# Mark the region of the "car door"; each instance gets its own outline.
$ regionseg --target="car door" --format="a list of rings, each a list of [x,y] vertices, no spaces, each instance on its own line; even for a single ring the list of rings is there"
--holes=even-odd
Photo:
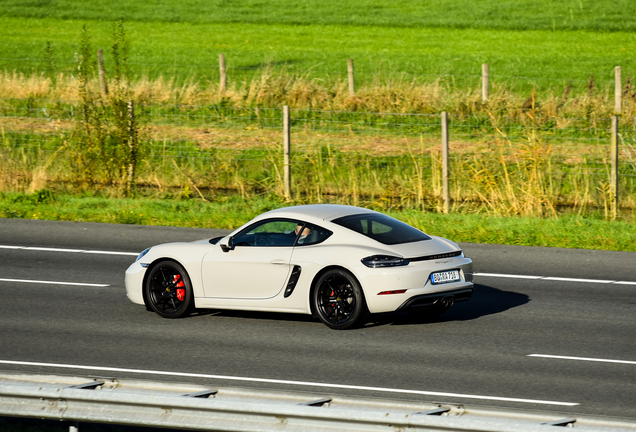
[[[268,219],[251,225],[233,237],[233,247],[224,253],[221,248],[214,248],[204,256],[202,266],[202,275],[205,293],[206,297],[221,298],[250,299],[264,299],[276,296],[284,287],[291,269],[290,261],[296,236],[295,230],[297,226],[297,221],[282,219]]]

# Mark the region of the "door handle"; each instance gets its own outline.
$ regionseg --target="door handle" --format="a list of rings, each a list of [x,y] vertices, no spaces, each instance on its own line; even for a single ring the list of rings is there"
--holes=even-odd
[[[282,259],[276,259],[269,262],[272,264],[276,264],[278,265],[287,264],[287,261]]]

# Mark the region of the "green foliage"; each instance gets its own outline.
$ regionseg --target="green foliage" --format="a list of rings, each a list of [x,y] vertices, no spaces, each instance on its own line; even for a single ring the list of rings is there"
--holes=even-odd
[[[135,181],[137,167],[143,156],[139,134],[139,127],[136,119],[127,73],[128,44],[125,38],[123,22],[113,24],[113,54],[115,66],[115,75],[114,84],[109,95],[98,95],[92,87],[95,75],[90,36],[85,25],[82,29],[81,42],[78,59],[78,68],[79,118],[76,118],[76,126],[68,140],[70,146],[71,162],[77,186],[84,189],[92,189],[97,183],[120,184],[126,195],[130,194]]]
[[[72,163],[77,185],[84,188],[91,187],[98,179],[97,171],[101,164],[108,141],[99,106],[93,91],[90,87],[93,74],[93,65],[92,48],[90,42],[90,36],[85,25],[82,28],[80,48],[78,56],[77,74],[78,92],[80,100],[79,109],[79,120],[69,140]]]
[[[43,58],[45,66],[45,71],[46,75],[51,81],[55,86],[57,68],[55,63],[55,59],[53,50],[51,42],[47,40],[45,47]]]

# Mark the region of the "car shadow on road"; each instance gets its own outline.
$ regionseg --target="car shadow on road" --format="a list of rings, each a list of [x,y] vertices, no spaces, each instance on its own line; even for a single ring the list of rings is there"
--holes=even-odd
[[[433,315],[424,311],[417,314],[413,314],[406,312],[396,312],[371,315],[363,328],[390,325],[404,325],[423,324],[436,322],[469,321],[485,316],[500,313],[525,304],[531,301],[527,295],[509,291],[505,291],[491,287],[487,285],[475,284],[473,297],[468,301],[458,303],[445,313],[441,315]],[[320,323],[318,319],[313,318],[309,315],[267,312],[224,310],[201,309],[196,311],[193,316],[204,316],[213,315],[227,317],[261,320],[300,322],[311,322]]]
[[[407,313],[409,312],[380,314],[372,316],[366,327],[377,325],[401,325],[423,323],[457,321],[470,321],[485,316],[500,313],[519,306],[526,304],[530,301],[529,297],[525,294],[497,289],[487,285],[475,284],[473,296],[469,301],[457,303],[446,312],[440,315],[431,314],[424,311],[420,313]]]
[[[319,323],[318,318],[315,319],[310,315],[291,313],[270,312],[254,311],[226,310],[216,309],[198,309],[187,317],[190,318],[198,316],[218,316],[230,318],[239,318],[259,320],[279,321],[302,322],[314,322]]]

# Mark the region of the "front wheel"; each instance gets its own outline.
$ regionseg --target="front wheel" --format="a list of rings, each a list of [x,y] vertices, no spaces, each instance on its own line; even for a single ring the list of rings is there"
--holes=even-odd
[[[367,310],[362,290],[356,279],[349,273],[343,270],[335,269],[327,272],[320,277],[312,294],[312,303],[319,318],[324,324],[333,329],[348,329],[363,324],[367,314]]]
[[[144,292],[150,309],[165,318],[178,318],[186,315],[191,311],[191,307],[193,303],[193,293],[191,283],[186,271],[182,266],[175,262],[166,260],[158,263],[152,267],[144,286]]]

